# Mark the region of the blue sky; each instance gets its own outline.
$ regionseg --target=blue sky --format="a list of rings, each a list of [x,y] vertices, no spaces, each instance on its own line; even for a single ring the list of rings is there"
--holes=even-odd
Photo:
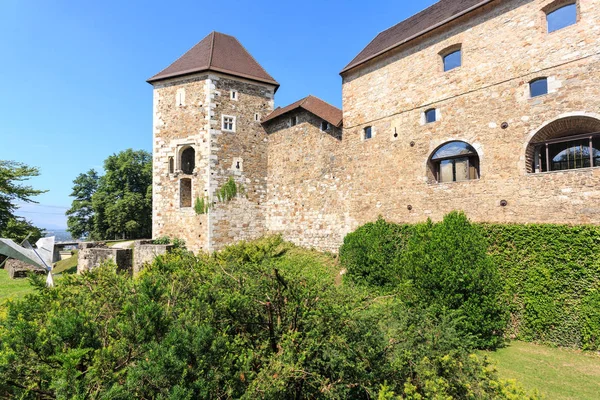
[[[272,1],[162,1],[0,0],[0,75],[3,79],[0,101],[0,159],[14,160],[41,168],[41,176],[30,180],[32,186],[49,192],[36,198],[40,205],[24,205],[19,213],[42,227],[57,228],[66,226],[65,212],[72,200],[70,196],[73,178],[93,167],[102,172],[102,163],[107,156],[128,148],[151,150],[152,132],[152,87],[144,81],[167,66],[213,30],[234,35],[281,85],[276,97],[276,105],[286,105],[311,93],[341,108],[341,79],[338,72],[379,32],[433,4],[434,0],[410,1],[309,1],[294,2]]]

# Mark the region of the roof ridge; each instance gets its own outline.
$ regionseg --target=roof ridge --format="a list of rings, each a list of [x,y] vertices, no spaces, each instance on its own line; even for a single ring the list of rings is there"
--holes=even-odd
[[[452,21],[457,19],[473,11],[494,1],[494,0],[440,0],[419,12],[380,32],[344,67],[340,74],[342,74],[390,51],[441,27]],[[436,12],[439,10],[450,11],[445,13],[436,13],[442,15],[434,15],[429,24],[423,27],[416,29],[422,21],[420,19],[425,18],[435,10]],[[384,35],[389,32],[398,38],[392,41]],[[393,31],[404,27],[400,35]],[[403,24],[408,26],[402,27]],[[386,46],[382,48],[382,44]]]
[[[276,80],[262,67],[262,66],[246,48],[237,38],[237,37],[230,35],[225,35],[232,37],[242,48],[258,66],[262,71],[274,81]]]
[[[199,41],[197,42],[191,47],[186,51],[183,53],[173,62],[159,72],[152,77],[160,75],[172,65],[178,61],[182,58],[190,51],[208,37],[211,34],[209,34],[203,38]]]
[[[211,46],[209,52],[209,56],[208,65],[209,69],[212,65],[212,62],[214,50],[215,35],[215,31],[214,30],[208,35],[212,35]]]

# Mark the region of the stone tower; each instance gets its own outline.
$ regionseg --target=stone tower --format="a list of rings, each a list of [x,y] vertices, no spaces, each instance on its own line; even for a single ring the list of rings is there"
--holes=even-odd
[[[263,209],[266,198],[267,160],[267,137],[260,120],[273,111],[274,95],[279,85],[256,61],[234,37],[220,33],[212,32],[167,68],[148,80],[153,86],[153,237],[168,236],[184,239],[189,249],[211,251],[237,240],[251,239],[265,234],[265,214]],[[217,195],[231,179],[235,181],[239,193],[231,200],[219,200]],[[204,202],[208,210],[197,212],[195,205]]]

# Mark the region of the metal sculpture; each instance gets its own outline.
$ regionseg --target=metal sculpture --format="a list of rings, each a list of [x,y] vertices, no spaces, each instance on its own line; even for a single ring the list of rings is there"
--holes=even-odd
[[[41,238],[36,243],[35,248],[26,240],[23,241],[22,245],[19,245],[12,240],[0,238],[0,254],[4,255],[8,257],[22,261],[30,265],[42,268],[48,272],[46,284],[49,287],[55,286],[52,275],[52,265],[54,249],[55,236],[51,237]]]

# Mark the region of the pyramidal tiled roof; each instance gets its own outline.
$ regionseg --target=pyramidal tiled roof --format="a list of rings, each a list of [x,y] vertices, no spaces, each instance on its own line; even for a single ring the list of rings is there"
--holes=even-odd
[[[265,123],[296,109],[301,108],[306,110],[337,127],[341,127],[342,123],[342,110],[314,96],[310,95],[283,108],[279,107],[260,122]]]
[[[342,74],[347,71],[420,36],[476,9],[492,2],[492,0],[441,0],[428,8],[403,21],[392,27],[378,34],[341,72]]]
[[[278,87],[279,85],[250,54],[235,37],[221,33],[213,31],[196,45],[169,66],[148,80],[151,83],[161,80],[204,71],[212,71],[219,72],[256,81],[272,84]]]

